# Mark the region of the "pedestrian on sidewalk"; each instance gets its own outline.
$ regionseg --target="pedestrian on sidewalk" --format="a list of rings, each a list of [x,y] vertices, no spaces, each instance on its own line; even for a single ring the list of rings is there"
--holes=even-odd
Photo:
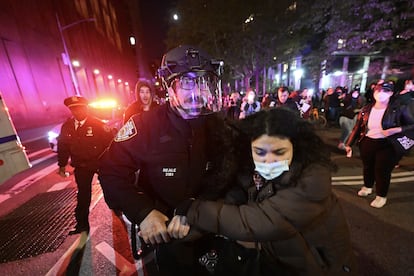
[[[381,208],[386,204],[392,171],[402,157],[404,153],[397,151],[393,144],[396,134],[405,133],[410,130],[414,129],[414,102],[403,104],[394,94],[394,84],[390,82],[382,82],[374,88],[373,98],[374,96],[374,103],[369,103],[362,108],[352,132],[345,143],[348,156],[352,155],[352,146],[356,140],[359,142],[360,155],[363,163],[363,171],[364,185],[358,192],[358,196],[365,197],[372,193],[374,184],[376,185],[376,198],[372,201],[370,205],[375,208]]]
[[[103,152],[108,146],[113,137],[112,130],[100,120],[88,114],[88,101],[83,97],[74,96],[65,99],[64,103],[69,109],[73,116],[66,121],[62,126],[60,134],[58,138],[58,158],[59,174],[63,177],[67,177],[66,166],[70,157],[71,162],[70,165],[75,168],[74,173],[78,191],[77,194],[77,203],[75,211],[75,215],[77,224],[75,228],[69,232],[69,235],[77,234],[85,231],[88,232],[90,228],[88,219],[92,188],[92,179],[98,168],[98,159]]]

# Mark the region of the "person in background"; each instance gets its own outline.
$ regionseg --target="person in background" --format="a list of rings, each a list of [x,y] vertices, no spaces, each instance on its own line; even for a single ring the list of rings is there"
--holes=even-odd
[[[220,178],[216,181],[224,186],[231,172],[221,165],[227,159],[222,156],[228,152],[226,143],[220,137],[228,137],[231,129],[227,127],[221,112],[221,90],[219,78],[222,70],[221,63],[202,50],[193,46],[183,45],[169,51],[164,55],[158,73],[161,81],[169,96],[169,104],[163,105],[137,116],[132,116],[118,133],[110,147],[102,157],[99,178],[107,205],[111,208],[121,210],[131,222],[139,225],[139,234],[146,244],[155,245],[155,266],[146,266],[148,275],[209,275],[203,263],[199,261],[199,251],[203,250],[206,237],[182,242],[172,242],[167,230],[166,222],[172,219],[175,206],[187,197],[197,197],[202,194],[207,198],[217,198],[216,194],[209,194],[206,182],[210,175]],[[137,186],[134,182],[136,171],[140,171]],[[220,173],[213,172],[225,169]]]
[[[232,92],[229,97],[229,101],[226,113],[226,117],[230,119],[235,120],[239,119],[240,114],[241,98],[239,93],[237,92]]]
[[[262,109],[266,109],[270,108],[275,107],[276,101],[274,98],[273,94],[267,93],[266,92],[262,99],[261,106]]]
[[[364,185],[358,192],[358,196],[362,197],[366,197],[372,193],[374,184],[376,185],[376,197],[369,205],[375,208],[381,208],[386,204],[391,178],[392,171],[402,157],[400,153],[395,150],[389,139],[395,134],[403,132],[409,129],[414,129],[414,110],[413,103],[408,104],[402,104],[394,94],[394,87],[393,83],[387,82],[382,82],[374,88],[373,98],[374,102],[366,105],[361,109],[356,123],[350,135],[345,143],[346,149],[348,156],[352,155],[352,146],[356,140],[359,142],[360,155],[363,163],[363,173]]]
[[[378,82],[372,82],[366,90],[365,94],[364,95],[365,99],[365,103],[368,104],[373,103],[374,101],[373,95],[375,87],[376,87],[377,83]]]
[[[398,97],[400,101],[407,104],[408,103],[414,98],[414,85],[412,81],[413,80],[405,80],[404,83],[404,89],[402,90],[398,93]]]
[[[282,86],[277,89],[277,98],[276,102],[275,107],[285,107],[293,111],[294,111],[299,117],[301,113],[300,112],[299,106],[293,99],[289,97],[290,94],[287,86]]]
[[[261,105],[259,101],[257,99],[256,94],[253,89],[250,88],[247,92],[246,95],[246,101],[243,101],[241,105],[241,110],[240,114],[239,119],[243,119],[247,116],[259,111],[261,109]]]
[[[309,90],[308,88],[304,88],[300,94],[300,99],[298,103],[300,107],[300,111],[302,116],[302,118],[307,119],[311,118],[310,117],[311,112],[313,108],[312,101],[312,95]]]
[[[323,108],[322,100],[326,92],[324,89],[320,88],[314,94],[313,92],[312,99],[312,107],[320,109],[322,106]]]
[[[157,102],[154,99],[154,90],[149,82],[144,80],[139,80],[135,86],[135,93],[136,101],[131,104],[127,108],[124,113],[123,120],[124,125],[129,119],[132,115],[137,114],[148,111],[153,108],[158,106]]]
[[[300,99],[301,101],[301,96],[299,92],[301,91],[298,90],[292,90],[294,91],[290,92],[289,98],[290,98],[295,102],[299,103]]]
[[[334,126],[338,125],[338,121],[340,112],[341,104],[342,90],[340,86],[337,86],[335,90],[331,87],[327,89],[327,91],[323,100],[324,102],[326,117],[328,121],[329,126]]]
[[[241,149],[245,157],[238,160],[236,167],[239,168],[238,185],[244,192],[245,200],[236,199],[237,204],[230,204],[225,201],[208,201],[200,199],[188,199],[177,206],[176,215],[168,226],[169,234],[178,239],[188,234],[191,227],[218,234],[254,250],[260,261],[260,270],[253,274],[245,274],[241,271],[246,261],[238,256],[234,256],[234,260],[229,259],[230,255],[222,254],[219,250],[215,275],[357,275],[356,265],[350,241],[348,226],[341,205],[332,190],[331,173],[337,168],[330,160],[329,151],[322,139],[315,133],[311,124],[299,117],[293,112],[285,108],[274,108],[256,113],[239,122],[238,128],[241,132],[240,141],[236,141],[233,145],[242,145]]]
[[[339,123],[341,130],[341,135],[339,141],[338,148],[345,151],[345,145],[344,143],[350,134],[356,122],[358,113],[362,105],[362,99],[361,101],[359,86],[356,85],[351,93],[348,94],[344,97],[343,102],[344,105],[341,112],[339,119]]]
[[[75,211],[76,227],[68,233],[71,235],[83,232],[89,232],[90,227],[88,218],[91,199],[92,181],[94,174],[97,173],[99,157],[109,145],[113,137],[112,130],[100,120],[88,114],[88,101],[82,97],[74,96],[65,99],[64,103],[69,109],[73,117],[69,118],[62,126],[58,140],[58,154],[57,152],[59,171],[59,175],[63,177],[67,177],[66,167],[70,158],[71,162],[70,164],[74,169],[74,175],[78,190],[77,195],[77,203]]]

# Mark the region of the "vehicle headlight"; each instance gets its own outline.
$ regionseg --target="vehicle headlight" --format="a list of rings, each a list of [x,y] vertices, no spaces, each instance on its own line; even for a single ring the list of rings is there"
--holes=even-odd
[[[48,134],[48,138],[49,142],[51,142],[59,136],[59,134],[53,131],[49,131]]]

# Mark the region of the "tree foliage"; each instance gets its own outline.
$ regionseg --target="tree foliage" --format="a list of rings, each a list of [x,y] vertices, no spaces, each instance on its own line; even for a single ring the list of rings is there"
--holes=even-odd
[[[308,69],[317,78],[320,68],[320,63],[324,60],[331,61],[334,54],[341,53],[376,54],[391,56],[392,60],[414,64],[414,29],[414,0],[310,0],[282,0],[278,1],[266,0],[178,0],[176,8],[181,18],[171,26],[168,33],[167,46],[173,47],[179,44],[198,45],[208,51],[214,56],[225,60],[229,78],[250,78],[264,68],[283,62],[287,62],[296,56],[301,55]],[[341,38],[344,42],[338,50],[338,42]]]

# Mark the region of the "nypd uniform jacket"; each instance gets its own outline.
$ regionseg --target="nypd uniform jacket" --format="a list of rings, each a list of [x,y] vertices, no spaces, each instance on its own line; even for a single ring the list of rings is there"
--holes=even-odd
[[[173,209],[182,201],[187,198],[196,197],[202,192],[208,175],[212,173],[215,161],[218,157],[217,151],[220,146],[208,138],[212,132],[217,132],[224,120],[216,120],[219,116],[214,114],[191,120],[185,120],[173,113],[168,104],[155,109],[134,116],[121,128],[110,147],[101,159],[99,180],[103,189],[106,202],[111,209],[121,209],[131,221],[138,224],[144,219],[151,210],[156,209],[171,217]],[[134,185],[135,171],[139,171],[138,186]]]
[[[97,171],[99,157],[109,145],[113,137],[110,128],[97,118],[88,116],[84,124],[75,131],[75,122],[74,118],[69,118],[62,126],[60,134],[58,138],[58,166],[63,167],[67,165],[70,156],[71,161],[71,166],[76,167],[82,167]]]

